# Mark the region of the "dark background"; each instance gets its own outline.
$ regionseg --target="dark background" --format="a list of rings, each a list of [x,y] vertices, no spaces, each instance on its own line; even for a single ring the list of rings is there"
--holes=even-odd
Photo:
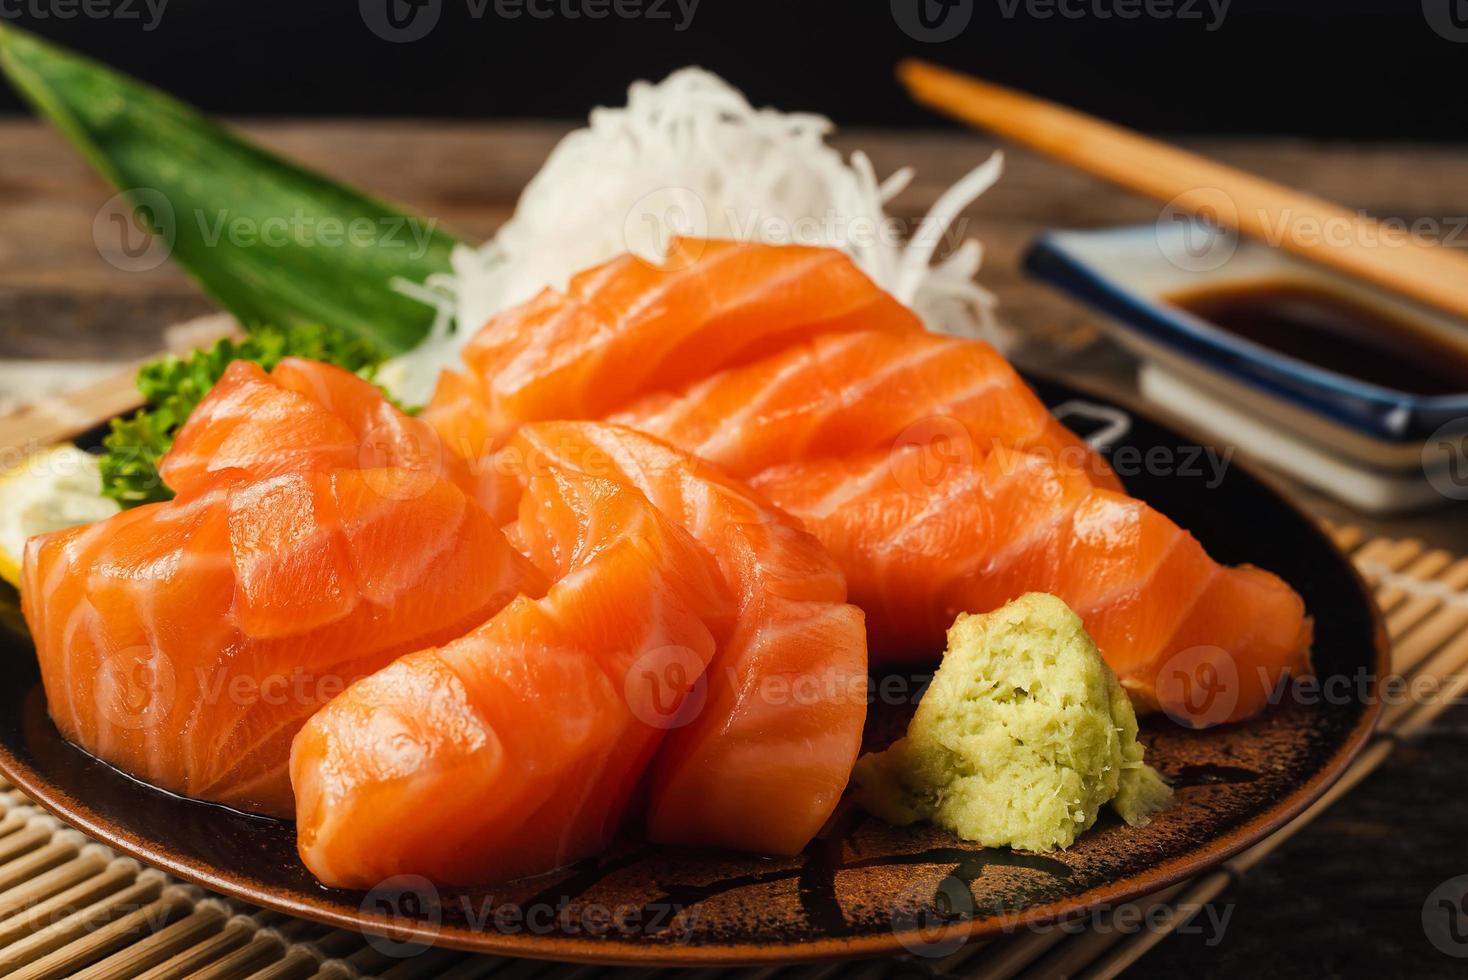
[[[151,31],[144,0],[0,0],[0,16],[123,68],[214,112],[232,115],[294,115],[584,118],[588,105],[623,102],[626,83],[696,62],[727,76],[758,104],[822,111],[844,125],[944,125],[909,104],[892,79],[891,67],[903,55],[919,55],[1073,104],[1132,126],[1156,131],[1295,135],[1329,138],[1460,140],[1468,130],[1468,0],[1232,0],[1216,29],[1207,0],[1146,0],[1173,5],[1173,16],[1100,17],[1091,10],[1144,0],[1059,0],[1085,16],[1038,16],[1047,0],[921,0],[967,4],[972,19],[956,39],[925,44],[902,31],[890,0],[700,0],[688,28],[679,31],[677,0],[666,0],[664,18],[500,17],[492,0],[412,0],[441,6],[439,20],[425,38],[393,44],[369,31],[358,0],[170,0]],[[124,16],[60,18],[57,3],[128,4]],[[2,90],[0,113],[22,111],[14,93]],[[406,0],[361,0],[370,9]],[[584,0],[529,0],[556,5]]]

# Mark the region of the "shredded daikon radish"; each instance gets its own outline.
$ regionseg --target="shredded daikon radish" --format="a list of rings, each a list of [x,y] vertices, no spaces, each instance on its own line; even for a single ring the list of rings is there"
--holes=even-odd
[[[879,182],[868,158],[858,151],[847,161],[825,142],[833,123],[818,115],[753,108],[741,93],[710,72],[686,67],[658,84],[633,83],[624,109],[596,108],[587,127],[566,135],[522,193],[512,218],[482,247],[455,250],[452,272],[421,284],[397,283],[400,289],[438,307],[439,316],[429,339],[418,349],[386,365],[380,376],[406,402],[425,401],[441,368],[456,365],[458,351],[490,316],[549,287],[563,289],[573,274],[629,251],[659,260],[674,236],[686,235],[832,246],[847,252],[874,281],[916,310],[931,330],[1005,341],[993,318],[994,297],[974,282],[983,255],[977,240],[963,241],[936,265],[932,260],[956,219],[1000,174],[1003,159],[997,153],[944,194],[914,232],[886,213],[885,207],[912,179],[907,167]]]

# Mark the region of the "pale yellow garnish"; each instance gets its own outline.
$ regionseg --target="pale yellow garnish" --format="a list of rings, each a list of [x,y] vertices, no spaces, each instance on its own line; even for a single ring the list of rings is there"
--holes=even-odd
[[[1144,761],[1134,709],[1075,613],[1055,596],[1032,592],[986,615],[960,615],[949,632],[946,657],[914,714],[906,735],[887,750],[860,758],[852,778],[857,801],[872,814],[898,826],[928,819],[968,841],[1038,851],[1067,847],[1096,820],[1100,807],[1109,802],[1128,824],[1141,825],[1170,801],[1171,789]]]
[[[30,536],[103,519],[119,512],[119,504],[101,494],[102,484],[96,458],[70,444],[61,444],[26,456],[0,473],[0,578],[18,586],[25,542]]]

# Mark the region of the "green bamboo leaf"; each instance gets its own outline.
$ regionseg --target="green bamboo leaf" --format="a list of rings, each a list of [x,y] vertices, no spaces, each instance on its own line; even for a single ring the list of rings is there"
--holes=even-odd
[[[393,278],[422,283],[430,274],[447,270],[455,238],[437,228],[436,221],[407,215],[356,190],[282,160],[232,133],[162,92],[0,22],[0,67],[38,112],[53,122],[131,203],[134,221],[144,220],[172,255],[216,301],[247,325],[324,325],[346,331],[390,353],[411,349],[423,338],[432,320],[433,310],[393,290]]]

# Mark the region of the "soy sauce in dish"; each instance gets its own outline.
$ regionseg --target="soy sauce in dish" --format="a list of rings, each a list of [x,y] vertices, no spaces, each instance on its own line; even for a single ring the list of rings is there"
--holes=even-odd
[[[1212,286],[1169,295],[1167,301],[1227,331],[1297,359],[1366,382],[1417,395],[1431,396],[1468,392],[1468,353],[1427,333],[1424,327],[1321,285],[1283,280]]]

